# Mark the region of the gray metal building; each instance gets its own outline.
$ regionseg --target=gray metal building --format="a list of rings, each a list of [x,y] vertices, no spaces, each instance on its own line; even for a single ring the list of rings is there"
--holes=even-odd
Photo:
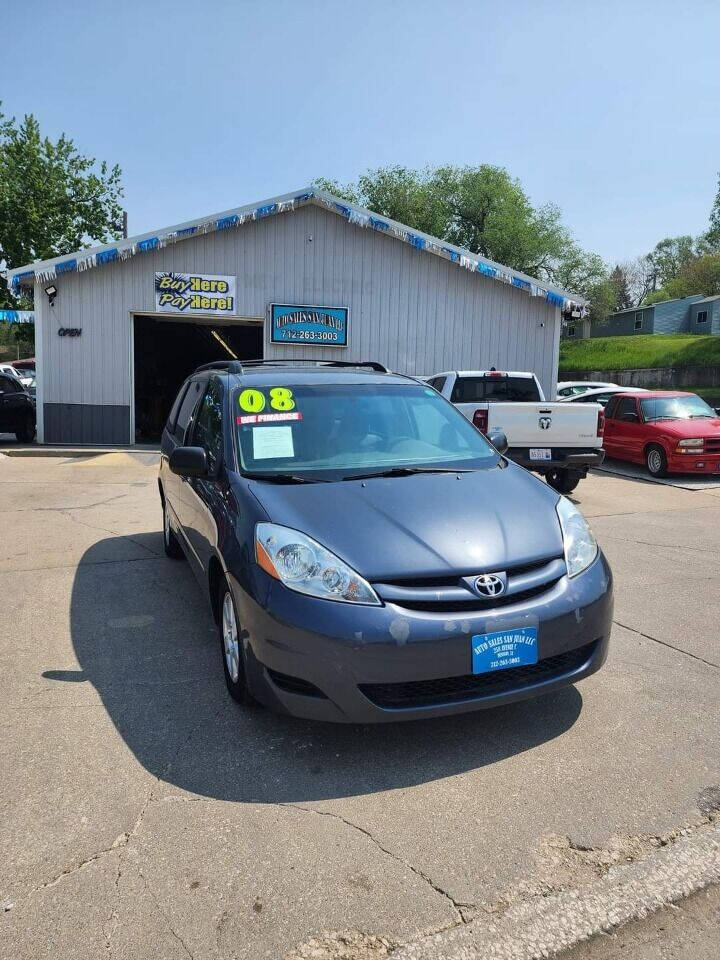
[[[583,299],[311,188],[238,209],[10,271],[7,278],[13,289],[34,286],[36,329],[38,442],[121,444],[155,440],[179,384],[197,364],[218,358],[295,357],[353,360],[376,359],[397,371],[421,375],[445,369],[490,367],[535,371],[548,396],[555,396],[561,313],[584,310]]]

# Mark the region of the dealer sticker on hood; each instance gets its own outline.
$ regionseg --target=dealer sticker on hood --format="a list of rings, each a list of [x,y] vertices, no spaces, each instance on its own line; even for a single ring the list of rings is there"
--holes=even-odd
[[[472,673],[477,674],[537,663],[538,659],[537,628],[518,628],[475,636],[471,638],[472,661]]]

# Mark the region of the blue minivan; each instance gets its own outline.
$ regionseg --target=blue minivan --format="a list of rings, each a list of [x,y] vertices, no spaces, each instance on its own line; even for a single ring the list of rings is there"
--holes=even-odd
[[[218,628],[220,660],[230,695],[240,702],[256,701],[287,714],[329,721],[377,722],[461,713],[547,692],[597,672],[606,658],[612,618],[612,574],[582,513],[541,480],[503,457],[508,441],[498,432],[488,439],[431,387],[413,378],[391,373],[378,363],[280,361],[221,361],[201,367],[181,386],[163,433],[159,480],[166,554],[187,559],[209,601]]]

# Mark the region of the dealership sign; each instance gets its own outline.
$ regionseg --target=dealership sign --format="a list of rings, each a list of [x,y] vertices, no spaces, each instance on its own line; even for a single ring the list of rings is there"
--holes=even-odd
[[[348,308],[271,304],[271,342],[276,343],[333,346],[343,347],[348,345]]]
[[[156,309],[160,312],[181,313],[189,315],[198,314],[222,315],[235,313],[236,277],[201,274],[155,272],[155,299]]]

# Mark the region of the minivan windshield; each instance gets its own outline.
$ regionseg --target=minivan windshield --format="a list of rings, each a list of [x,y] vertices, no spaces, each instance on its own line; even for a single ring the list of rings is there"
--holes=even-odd
[[[232,398],[240,471],[272,479],[272,474],[297,478],[336,480],[388,471],[432,469],[479,469],[496,465],[501,458],[479,431],[434,389],[417,384],[319,383],[306,383],[238,388]]]
[[[646,422],[671,419],[716,418],[717,414],[706,402],[696,395],[687,395],[685,396],[652,397],[641,400],[641,405],[643,416]]]

